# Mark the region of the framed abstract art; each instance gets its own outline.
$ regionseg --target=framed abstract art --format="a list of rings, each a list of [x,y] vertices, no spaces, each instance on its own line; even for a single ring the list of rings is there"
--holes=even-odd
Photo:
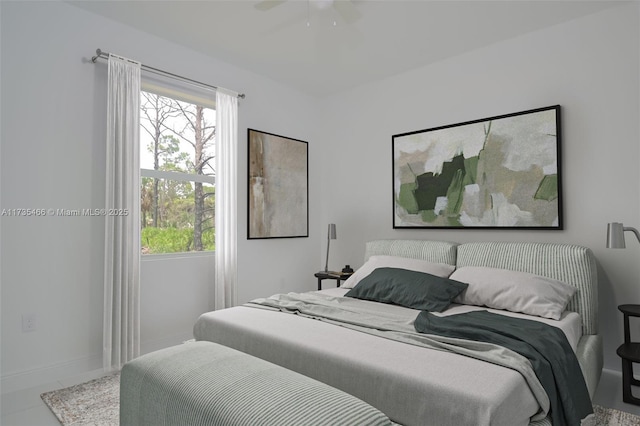
[[[248,129],[248,239],[283,238],[308,237],[308,146],[307,142],[252,129]]]
[[[560,105],[552,106],[401,134],[392,135],[393,167],[393,228],[493,228],[563,230],[560,154],[561,140]]]

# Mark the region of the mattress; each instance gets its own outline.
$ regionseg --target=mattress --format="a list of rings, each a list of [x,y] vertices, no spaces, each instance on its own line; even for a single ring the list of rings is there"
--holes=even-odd
[[[203,314],[194,325],[194,334],[197,340],[213,341],[245,352],[326,383],[353,395],[381,410],[395,422],[405,425],[421,425],[428,424],[470,426],[492,425],[525,426],[539,410],[538,403],[522,376],[514,370],[449,352],[425,348],[375,336],[350,329],[303,317],[247,306],[241,306]],[[559,321],[536,319],[558,326],[563,330],[574,350],[581,333],[580,316],[566,312]],[[409,321],[419,312],[398,306],[361,301],[366,304],[375,303],[380,309],[405,313]],[[448,315],[480,308],[453,304],[443,315]],[[331,296],[341,296],[348,290],[336,288],[319,292]],[[493,310],[501,314],[523,317],[523,315]]]

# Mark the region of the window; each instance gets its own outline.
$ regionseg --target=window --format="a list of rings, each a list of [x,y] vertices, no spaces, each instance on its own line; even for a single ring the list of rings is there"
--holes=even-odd
[[[157,90],[160,94],[149,91],[141,91],[140,122],[141,211],[141,240],[142,254],[155,254],[214,250],[215,172],[214,168],[215,136],[215,110],[210,107],[188,101],[175,96],[164,96],[168,91]]]

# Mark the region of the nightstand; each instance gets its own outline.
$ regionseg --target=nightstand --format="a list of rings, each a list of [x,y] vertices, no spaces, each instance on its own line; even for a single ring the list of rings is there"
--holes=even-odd
[[[640,405],[640,399],[633,396],[631,390],[631,386],[640,386],[640,380],[635,379],[633,375],[633,363],[640,363],[640,342],[631,342],[629,323],[629,317],[640,317],[640,305],[634,304],[619,305],[618,308],[624,315],[624,342],[617,350],[617,354],[621,357],[622,361],[623,389],[623,402]]]
[[[322,290],[322,281],[326,279],[336,279],[336,287],[339,287],[342,281],[346,280],[352,274],[344,274],[337,272],[327,272],[321,271],[314,274],[318,281],[318,291]]]

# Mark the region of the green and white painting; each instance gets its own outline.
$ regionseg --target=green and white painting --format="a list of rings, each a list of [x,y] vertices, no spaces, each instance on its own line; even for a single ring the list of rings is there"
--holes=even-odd
[[[393,152],[393,228],[514,228],[563,229],[562,214],[560,168],[560,106],[548,107],[392,136]]]

